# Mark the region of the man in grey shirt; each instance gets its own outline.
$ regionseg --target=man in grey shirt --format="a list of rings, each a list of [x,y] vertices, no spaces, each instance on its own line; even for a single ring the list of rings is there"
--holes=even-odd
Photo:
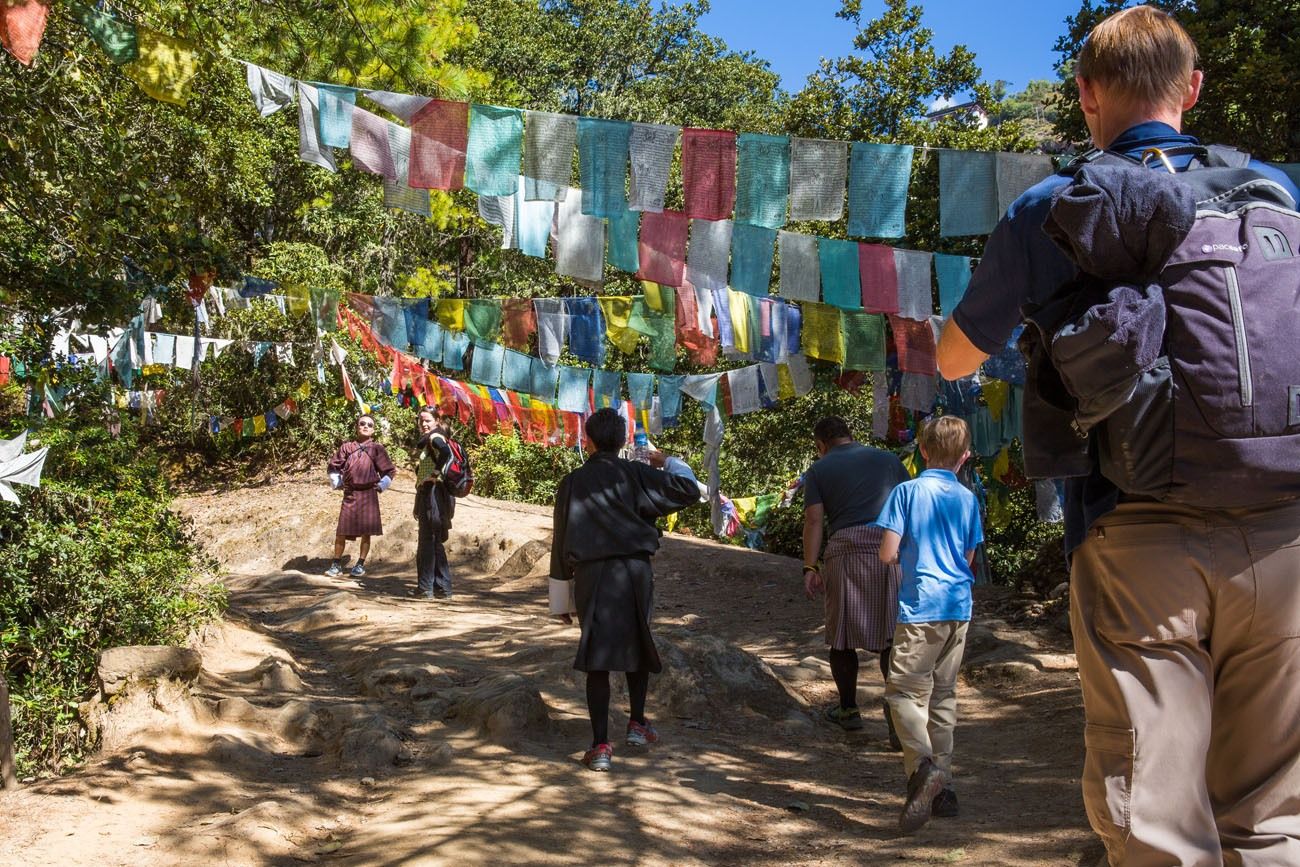
[[[858,647],[880,654],[882,678],[888,670],[889,651],[895,625],[899,579],[898,565],[881,563],[878,555],[883,531],[869,526],[877,518],[894,486],[911,478],[899,459],[893,453],[856,443],[844,419],[827,416],[814,425],[814,439],[819,457],[804,475],[805,520],[803,534],[803,572],[806,594],[810,600],[825,588],[826,637],[832,674],[839,693],[839,705],[826,710],[827,719],[849,731],[864,728],[857,705]],[[828,538],[821,567],[823,529]],[[894,743],[892,725],[888,734]]]

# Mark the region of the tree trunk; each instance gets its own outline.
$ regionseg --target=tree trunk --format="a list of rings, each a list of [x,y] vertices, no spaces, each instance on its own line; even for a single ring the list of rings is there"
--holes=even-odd
[[[16,775],[8,689],[4,674],[0,671],[0,788],[11,791],[17,788],[17,779]]]

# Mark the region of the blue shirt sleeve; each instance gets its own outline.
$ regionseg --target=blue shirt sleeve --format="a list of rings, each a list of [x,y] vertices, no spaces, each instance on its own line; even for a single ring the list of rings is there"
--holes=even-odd
[[[890,494],[879,516],[871,525],[877,527],[894,532],[901,536],[905,535],[906,523],[906,485],[898,485]]]
[[[1022,319],[1022,307],[1026,302],[1044,300],[1076,275],[1077,269],[1042,229],[1055,191],[1070,181],[1064,176],[1054,175],[1031,188],[1018,199],[999,222],[990,236],[964,296],[953,312],[953,320],[973,345],[986,354],[994,356],[1003,350],[1012,332]]]
[[[1249,167],[1272,180],[1282,185],[1292,197],[1300,208],[1300,189],[1294,181],[1282,170],[1267,163],[1253,159],[1249,162]]]
[[[963,551],[974,551],[984,540],[978,505],[972,494],[968,501],[969,516],[967,539]]]

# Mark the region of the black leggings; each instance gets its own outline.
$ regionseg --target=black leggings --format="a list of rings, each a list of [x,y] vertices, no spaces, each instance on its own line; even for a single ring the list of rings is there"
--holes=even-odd
[[[837,650],[832,648],[828,653],[832,675],[838,689],[841,708],[857,708],[857,684],[859,665],[856,649]],[[887,680],[891,648],[887,647],[879,654],[879,663],[882,679]]]
[[[586,694],[593,735],[593,747],[602,743],[609,743],[608,731],[610,692],[609,671],[592,671],[587,673],[586,686]],[[645,707],[649,677],[649,672],[627,672],[626,677],[630,702],[630,718],[640,724],[646,724]]]

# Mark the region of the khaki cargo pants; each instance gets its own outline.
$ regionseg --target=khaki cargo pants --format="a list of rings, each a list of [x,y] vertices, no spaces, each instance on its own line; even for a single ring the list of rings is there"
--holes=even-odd
[[[903,751],[905,773],[909,779],[924,758],[930,757],[939,768],[950,775],[957,713],[956,689],[968,626],[967,621],[936,621],[919,623],[898,623],[895,629],[885,696]]]
[[[1071,617],[1086,715],[1083,791],[1089,822],[1104,841],[1112,867],[1180,865],[1247,867],[1300,865],[1300,503],[1260,510],[1203,511],[1159,504],[1128,503],[1100,520],[1074,555],[1071,585]]]

